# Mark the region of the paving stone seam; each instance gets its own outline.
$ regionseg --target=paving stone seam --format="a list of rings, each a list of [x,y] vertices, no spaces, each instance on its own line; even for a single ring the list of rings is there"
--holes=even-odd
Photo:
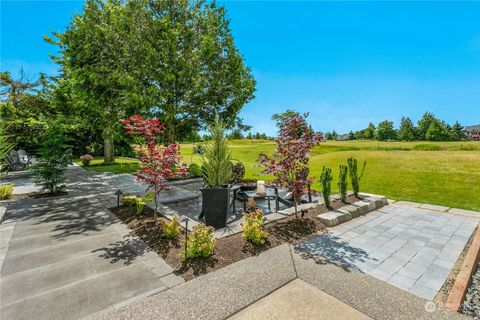
[[[80,283],[98,278],[99,278],[105,275],[118,272],[118,271],[123,270],[129,268],[129,267],[134,264],[130,264],[116,269],[105,272],[100,273],[93,276],[84,278],[67,284],[63,286],[54,288],[34,295],[29,296],[25,298],[14,301],[4,305],[2,305],[2,308],[6,307],[25,301],[47,294],[74,286]]]

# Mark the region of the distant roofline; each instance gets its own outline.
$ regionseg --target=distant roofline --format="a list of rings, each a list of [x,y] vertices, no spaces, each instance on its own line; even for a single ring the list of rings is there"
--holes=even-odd
[[[465,130],[469,131],[467,130],[480,130],[480,125],[473,125],[471,126],[465,126],[465,128],[464,126]]]

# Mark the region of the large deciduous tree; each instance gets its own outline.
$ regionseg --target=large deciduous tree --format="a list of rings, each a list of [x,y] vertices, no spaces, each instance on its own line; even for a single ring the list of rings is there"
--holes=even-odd
[[[233,125],[242,106],[253,98],[255,83],[249,68],[244,65],[243,58],[235,47],[224,8],[216,6],[215,2],[183,0],[88,0],[81,15],[76,15],[65,32],[55,34],[57,40],[46,39],[60,47],[60,53],[56,60],[62,67],[63,79],[68,80],[72,93],[71,98],[89,117],[94,125],[103,129],[105,162],[113,161],[115,139],[119,129],[119,119],[138,113],[158,117],[165,123],[166,140],[171,143],[177,140],[177,133],[188,135],[201,127],[217,113],[228,125]]]
[[[142,32],[148,32],[145,28],[146,16],[143,11],[144,1],[98,0],[87,0],[82,14],[75,15],[66,31],[62,33],[55,33],[56,40],[47,37],[46,40],[59,46],[60,54],[55,59],[62,67],[62,76],[71,89],[71,98],[77,108],[81,108],[85,116],[89,118],[96,127],[102,128],[102,135],[104,143],[104,157],[106,162],[114,161],[114,145],[115,133],[119,126],[118,121],[128,113],[129,109],[137,109],[141,105],[142,89],[138,80],[142,59]]]
[[[215,2],[179,0],[168,0],[164,1],[151,1],[149,7],[152,16],[151,29],[145,41],[150,49],[147,68],[149,82],[152,84],[149,89],[152,105],[152,111],[164,120],[166,127],[166,133],[169,143],[177,140],[176,128],[181,129],[186,125],[198,128],[213,120],[216,114],[228,125],[232,127],[242,106],[253,98],[255,83],[249,68],[244,65],[243,58],[235,46],[224,8],[216,6]]]

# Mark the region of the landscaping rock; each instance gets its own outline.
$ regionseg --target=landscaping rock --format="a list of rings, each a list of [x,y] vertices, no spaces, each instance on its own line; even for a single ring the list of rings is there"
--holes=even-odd
[[[346,210],[342,208],[336,210],[334,211],[341,214],[341,216],[339,218],[340,223],[342,223],[352,219],[352,216],[350,212]]]
[[[317,216],[320,220],[323,223],[329,227],[332,227],[352,219],[352,217],[351,213],[346,210],[338,209],[334,211],[330,211],[326,213],[320,214]]]
[[[480,264],[478,264],[476,272],[472,276],[472,281],[466,295],[466,298],[463,305],[462,313],[466,314],[470,316],[474,317],[474,319],[480,319]]]
[[[331,227],[338,225],[340,222],[340,220],[339,220],[342,215],[341,213],[340,213],[332,211],[329,212],[320,214],[317,216],[320,220],[320,221],[326,225],[326,226]]]
[[[387,201],[386,197],[375,197],[371,196],[373,197],[368,197],[366,200],[374,203],[375,204],[375,208],[378,209],[384,206],[385,202]]]
[[[352,205],[348,205],[341,208],[342,209],[348,211],[352,216],[352,218],[356,218],[356,217],[360,216],[360,208],[356,206]]]
[[[369,209],[370,203],[362,201],[358,201],[354,203],[353,202],[353,206],[355,206],[359,208],[359,211],[360,215],[363,215],[369,212],[371,210]]]

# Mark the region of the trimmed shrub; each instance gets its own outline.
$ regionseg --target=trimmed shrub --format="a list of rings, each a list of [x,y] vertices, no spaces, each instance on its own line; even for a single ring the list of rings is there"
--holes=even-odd
[[[90,165],[90,161],[92,161],[94,159],[92,155],[87,154],[85,155],[80,156],[80,160],[81,160],[83,165],[85,166],[89,166]]]
[[[0,200],[5,200],[10,199],[13,193],[13,184],[7,184],[5,185],[0,185]]]
[[[365,160],[364,162],[361,173],[359,175],[358,170],[357,161],[358,160],[352,157],[352,158],[347,159],[348,165],[348,169],[352,186],[353,193],[357,198],[360,188],[360,182],[363,177],[366,164]]]
[[[245,222],[241,224],[243,230],[242,237],[253,244],[258,245],[264,244],[268,236],[267,232],[263,230],[263,226],[266,220],[261,210],[258,209],[253,212],[245,214]]]
[[[346,165],[340,164],[339,169],[339,175],[338,186],[341,199],[341,201],[345,203],[347,198],[347,190],[348,184],[347,182],[348,168]]]
[[[191,163],[187,169],[191,176],[194,177],[198,177],[202,176],[202,171],[201,167],[197,164],[195,163]]]
[[[202,145],[194,145],[192,149],[192,153],[194,154],[203,155],[205,152],[205,147]]]
[[[212,227],[208,227],[204,224],[197,224],[193,229],[189,236],[187,238],[187,242],[186,257],[183,250],[181,254],[185,260],[194,259],[198,257],[208,257],[213,254],[217,239],[212,234],[214,230]]]
[[[175,238],[180,232],[180,223],[178,218],[176,214],[171,221],[161,221],[162,235],[162,237],[167,238]]]
[[[332,184],[333,177],[332,176],[332,172],[331,168],[327,168],[324,166],[321,173],[320,180],[322,187],[322,193],[326,207],[330,207],[331,183]]]

